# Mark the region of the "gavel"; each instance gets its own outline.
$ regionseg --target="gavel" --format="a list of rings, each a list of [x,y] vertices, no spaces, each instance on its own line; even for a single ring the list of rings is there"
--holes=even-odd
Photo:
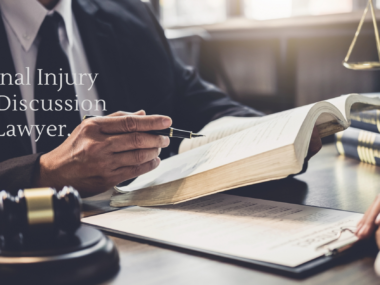
[[[81,219],[81,199],[77,191],[71,187],[65,187],[59,192],[52,188],[42,188],[19,190],[16,196],[13,196],[4,190],[0,192],[0,235],[4,238],[10,237],[21,234],[25,238],[33,237],[31,238],[41,237],[43,241],[45,236],[51,237],[62,231],[68,234],[72,234],[80,227]]]

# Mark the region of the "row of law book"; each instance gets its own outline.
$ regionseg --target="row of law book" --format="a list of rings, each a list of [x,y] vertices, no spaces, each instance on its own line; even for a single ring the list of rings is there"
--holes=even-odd
[[[380,110],[368,110],[351,113],[351,127],[342,132],[336,133],[335,136],[337,149],[340,155],[343,155],[355,158],[363,162],[375,165],[380,165]]]

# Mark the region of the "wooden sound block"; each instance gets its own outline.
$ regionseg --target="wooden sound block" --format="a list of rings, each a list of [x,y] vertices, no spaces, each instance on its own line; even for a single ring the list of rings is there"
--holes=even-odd
[[[119,258],[117,250],[112,241],[99,231],[89,226],[81,225],[74,235],[68,235],[64,233],[60,233],[58,237],[48,242],[27,244],[21,248],[17,249],[1,249],[0,254],[0,268],[1,284],[17,284],[21,283],[34,284],[74,284],[81,283],[85,281],[97,281],[117,272],[119,265]]]

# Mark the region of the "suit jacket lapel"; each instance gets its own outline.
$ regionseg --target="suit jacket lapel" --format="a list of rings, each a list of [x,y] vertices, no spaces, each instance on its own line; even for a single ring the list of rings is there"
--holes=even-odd
[[[0,73],[7,73],[11,74],[14,82],[16,73],[14,64],[8,41],[7,35],[3,21],[0,15]],[[22,111],[13,111],[13,103],[7,111],[1,111],[0,118],[3,115],[7,123],[7,124],[18,125],[24,126],[27,125],[26,113]],[[0,95],[6,95],[11,101],[16,100],[17,104],[19,110],[20,106],[19,103],[22,98],[20,89],[18,85],[0,85]],[[32,150],[30,137],[24,133],[22,137],[16,133],[25,151],[25,154],[31,154]],[[5,110],[7,102],[3,97],[0,101],[0,108]],[[5,125],[5,122],[0,122],[0,124]]]
[[[99,73],[96,83],[97,89],[100,99],[106,100],[107,114],[120,110],[125,110],[130,109],[128,102],[127,96],[122,96],[127,92],[126,80],[122,78],[122,67],[120,63],[119,56],[120,52],[118,43],[111,23],[100,19],[98,15],[99,9],[93,1],[79,0],[73,0],[73,11],[75,16],[92,73]],[[120,96],[124,97],[120,101]],[[124,94],[120,94],[122,91]]]

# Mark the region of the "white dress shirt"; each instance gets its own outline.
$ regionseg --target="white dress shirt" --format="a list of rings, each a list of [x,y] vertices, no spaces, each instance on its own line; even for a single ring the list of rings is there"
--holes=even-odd
[[[0,0],[0,7],[15,67],[16,73],[22,74],[23,78],[27,78],[28,68],[29,68],[30,85],[20,85],[22,99],[26,100],[28,105],[30,101],[34,99],[34,83],[37,55],[40,39],[39,41],[38,32],[46,16],[54,11],[60,14],[65,22],[59,27],[60,43],[67,56],[70,63],[71,71],[74,74],[83,73],[90,74],[91,72],[80,35],[71,6],[72,0],[62,0],[50,11],[36,0]],[[92,86],[91,81],[88,76],[83,76],[83,85],[76,85],[75,88],[79,105],[84,100],[91,100],[93,107],[98,97],[95,85]],[[29,127],[35,124],[34,112],[28,108],[26,112],[27,120]],[[87,114],[96,115],[103,115],[102,109],[86,111],[80,108],[80,114],[82,117]],[[36,153],[35,132],[32,132],[31,138],[33,153]],[[12,99],[14,94],[6,94]]]

